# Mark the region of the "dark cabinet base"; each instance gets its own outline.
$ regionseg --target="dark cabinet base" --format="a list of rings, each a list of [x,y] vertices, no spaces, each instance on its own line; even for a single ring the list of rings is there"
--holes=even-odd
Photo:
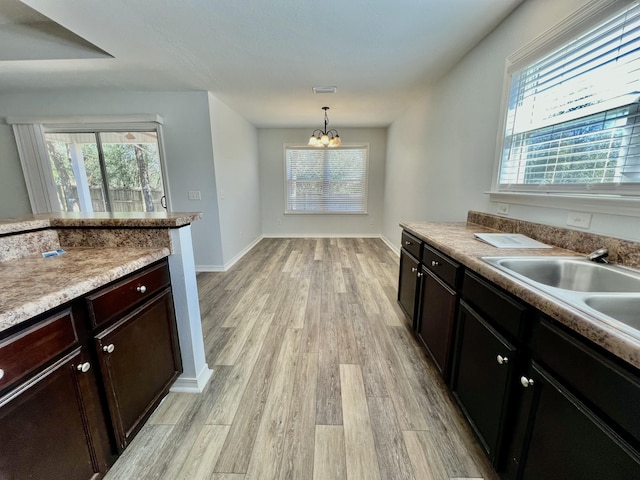
[[[10,479],[85,480],[99,478],[108,468],[109,448],[106,424],[98,403],[97,389],[93,375],[89,372],[78,371],[77,366],[89,361],[88,357],[77,349],[49,367],[31,380],[0,400],[0,443],[2,451],[0,458],[0,479]]]

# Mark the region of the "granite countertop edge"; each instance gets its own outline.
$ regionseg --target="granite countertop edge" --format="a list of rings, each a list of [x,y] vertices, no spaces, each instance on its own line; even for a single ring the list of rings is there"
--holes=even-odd
[[[495,233],[499,231],[471,223],[459,222],[446,223],[432,222],[401,222],[401,227],[502,288],[615,355],[635,367],[640,369],[640,333],[635,337],[610,325],[502,272],[479,258],[485,256],[585,256],[574,251],[555,247],[548,249],[499,249],[476,239],[474,233]]]
[[[73,248],[58,257],[44,258],[39,255],[32,255],[18,259],[0,263],[0,289],[2,293],[0,300],[0,333],[27,320],[64,304],[149,265],[169,256],[169,248]]]
[[[202,214],[198,212],[158,212],[156,213],[92,213],[88,214],[75,213],[39,214],[16,219],[0,219],[0,235],[6,235],[49,228],[100,227],[101,228],[179,228],[190,224],[202,218]]]

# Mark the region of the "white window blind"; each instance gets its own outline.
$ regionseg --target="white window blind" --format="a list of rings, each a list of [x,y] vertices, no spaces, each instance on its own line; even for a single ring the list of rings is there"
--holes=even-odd
[[[296,214],[322,213],[355,214],[364,214],[367,210],[368,146],[344,146],[339,148],[323,149],[285,145],[286,206],[285,213]]]
[[[640,5],[635,2],[626,10],[532,64],[510,71],[510,86],[498,183],[498,190],[607,193],[640,195]]]

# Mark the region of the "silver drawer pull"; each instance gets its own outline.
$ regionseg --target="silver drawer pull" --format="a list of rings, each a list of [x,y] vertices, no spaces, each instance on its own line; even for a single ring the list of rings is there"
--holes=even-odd
[[[423,273],[422,272],[418,272],[417,275],[418,279],[419,278],[423,276]]]
[[[431,265],[432,267],[436,267],[440,265],[441,264],[437,261],[431,261]]]
[[[139,293],[143,294],[147,291],[147,287],[145,285],[141,285],[136,288],[136,289]]]
[[[78,364],[77,367],[76,367],[79,372],[84,373],[85,373],[89,371],[91,367],[89,362],[84,362],[86,363]]]
[[[521,383],[523,387],[528,388],[526,387],[532,386],[534,385],[534,381],[535,380],[531,379],[526,378],[528,377],[522,376],[520,380]]]
[[[3,378],[5,373],[3,369],[0,369],[0,379],[2,379]]]
[[[504,357],[501,355],[497,355],[497,363],[501,365],[506,364],[510,361],[509,360],[507,356]]]
[[[414,273],[418,272],[417,271],[417,268],[416,267],[412,267],[411,271]]]
[[[107,345],[103,346],[103,351],[110,354],[115,350],[115,346],[112,344]]]
[[[410,246],[412,243],[409,241],[405,241],[405,245],[408,246]]]

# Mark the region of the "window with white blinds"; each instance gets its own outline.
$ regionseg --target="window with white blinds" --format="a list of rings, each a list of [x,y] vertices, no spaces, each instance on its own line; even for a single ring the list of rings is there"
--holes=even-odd
[[[351,146],[344,146],[337,148],[317,148],[285,145],[285,161],[286,199],[285,214],[365,214],[367,209],[368,145]]]
[[[634,2],[625,10],[544,57],[526,66],[518,65],[508,73],[510,77],[503,146],[498,175],[498,190],[573,193],[640,195],[640,3]]]

